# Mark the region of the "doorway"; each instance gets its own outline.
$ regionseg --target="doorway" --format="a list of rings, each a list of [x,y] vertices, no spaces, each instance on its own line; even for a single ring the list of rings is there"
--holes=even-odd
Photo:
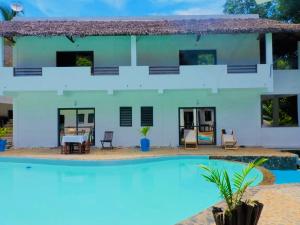
[[[65,135],[88,135],[89,140],[92,145],[95,145],[95,109],[93,108],[59,108],[58,111],[58,144],[60,147],[62,138]]]
[[[182,108],[179,108],[179,145],[184,145],[184,130],[195,130],[196,139],[199,145],[216,145],[216,111],[215,107],[186,107]]]

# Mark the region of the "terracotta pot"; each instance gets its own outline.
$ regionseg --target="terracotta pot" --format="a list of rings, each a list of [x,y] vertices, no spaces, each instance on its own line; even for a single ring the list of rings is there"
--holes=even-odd
[[[213,210],[212,210],[214,218],[216,225],[257,225],[263,208],[263,204],[256,201],[251,205],[244,203],[244,202],[233,210],[231,215],[227,214],[225,214],[225,211],[221,208],[213,207]]]

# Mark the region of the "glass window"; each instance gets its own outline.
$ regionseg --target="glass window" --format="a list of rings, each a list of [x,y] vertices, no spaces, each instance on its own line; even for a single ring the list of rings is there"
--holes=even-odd
[[[141,107],[141,126],[153,126],[153,107]]]
[[[78,114],[78,118],[77,116],[78,119],[78,123],[84,123],[84,114]]]
[[[216,50],[182,50],[179,52],[180,64],[181,65],[215,65],[216,63]]]
[[[262,96],[261,98],[262,110],[262,126],[265,127],[281,127],[298,126],[298,112],[297,95],[273,95],[269,96]]]

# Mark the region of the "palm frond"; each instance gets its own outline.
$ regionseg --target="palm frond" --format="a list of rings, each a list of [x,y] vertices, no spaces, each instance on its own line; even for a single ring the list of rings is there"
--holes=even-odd
[[[13,19],[15,15],[15,12],[8,7],[9,6],[4,5],[0,5],[0,12],[4,20],[9,21]]]

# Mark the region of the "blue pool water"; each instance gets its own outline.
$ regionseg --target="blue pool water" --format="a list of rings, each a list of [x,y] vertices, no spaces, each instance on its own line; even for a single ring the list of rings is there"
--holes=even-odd
[[[275,183],[278,184],[298,183],[300,183],[300,170],[272,170],[272,172],[275,176]]]
[[[93,162],[79,162],[21,159],[8,159],[0,158],[0,225],[7,225],[132,225],[172,225],[195,214],[219,201],[219,196],[214,185],[208,183],[199,175],[203,172],[199,169],[199,163],[220,168],[227,168],[231,174],[244,168],[242,164],[210,160],[205,157],[166,157],[164,158],[123,161]],[[256,170],[251,173],[249,178],[258,177],[256,184],[260,182],[263,177],[260,171]]]

